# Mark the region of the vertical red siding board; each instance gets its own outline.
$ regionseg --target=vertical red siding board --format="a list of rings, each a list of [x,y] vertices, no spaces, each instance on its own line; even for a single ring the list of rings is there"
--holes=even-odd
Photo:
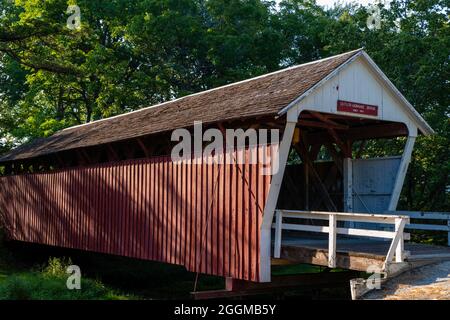
[[[179,245],[180,243],[179,250],[179,264],[185,265],[185,254],[187,237],[186,228],[186,202],[185,204],[186,196],[186,172],[184,163],[181,160],[179,164],[180,172],[180,183],[179,187],[180,207],[180,224]]]
[[[142,253],[143,233],[143,228],[142,228],[144,220],[143,219],[143,206],[142,208],[143,200],[143,176],[144,178],[142,160],[139,160],[138,163],[138,190],[137,215],[137,229],[136,246],[137,244],[136,253],[136,257],[140,259],[142,258]]]
[[[150,259],[150,248],[151,244],[150,237],[150,226],[151,228],[150,219],[150,214],[151,210],[150,206],[149,197],[151,181],[151,174],[150,159],[147,159],[144,166],[145,174],[144,205],[145,218],[144,231],[144,235],[143,242],[144,240],[143,253],[143,259]]]
[[[101,168],[100,185],[101,189],[100,206],[100,210],[102,218],[103,223],[102,224],[102,251],[104,253],[108,253],[108,249],[110,238],[109,240],[110,230],[110,220],[111,222],[109,211],[110,213],[110,203],[111,195],[109,191],[110,187],[109,171],[107,167],[102,163]]]
[[[149,256],[152,260],[155,259],[154,249],[155,245],[155,232],[156,226],[155,211],[156,213],[155,206],[155,163],[153,158],[150,162],[150,176],[149,195],[148,193],[149,201],[149,206],[150,210],[149,215],[149,241]]]
[[[231,217],[230,236],[230,277],[237,278],[238,276],[236,265],[238,259],[238,255],[236,239],[237,227],[236,229],[237,218],[236,220],[237,209],[236,211],[237,205],[237,190],[236,186],[237,182],[237,173],[235,161],[236,155],[234,149],[231,153],[230,161],[231,175],[230,184],[231,182],[231,197],[230,201],[231,207],[230,213]]]
[[[134,174],[133,168],[134,170],[133,162],[127,161],[128,178],[127,179],[127,191],[128,197],[127,214],[126,225],[127,223],[126,232],[126,253],[129,257],[132,252],[133,225],[132,225],[134,201],[133,187],[134,179]]]
[[[12,208],[12,212],[11,227],[10,225],[11,231],[14,237],[16,236],[17,229],[16,224],[17,218],[16,218],[18,214],[19,201],[15,201]],[[19,190],[16,179],[12,179],[11,183],[13,191],[14,198],[17,199],[20,193],[19,194]]]
[[[95,224],[99,225],[98,229],[97,227],[98,237],[93,238],[100,240],[97,242],[96,240],[98,251],[104,253],[104,246],[106,241],[104,231],[105,233],[105,220],[103,215],[104,211],[104,204],[102,198],[104,193],[103,170],[103,166],[100,165],[96,171],[96,176],[95,180],[97,181],[95,188],[96,188],[96,206],[95,210],[97,213],[97,220],[93,220]]]
[[[207,266],[207,261],[206,259],[208,246],[207,245],[207,213],[208,191],[208,172],[207,165],[204,158],[202,158],[201,163],[202,189],[201,187],[202,193],[202,198],[201,221],[201,254],[200,252],[201,272],[206,274]]]
[[[148,160],[142,162],[142,170],[143,175],[142,182],[143,186],[142,191],[142,224],[141,255],[142,259],[146,259],[148,256],[148,215],[147,196],[147,192],[149,184],[148,181]]]
[[[52,172],[48,174],[48,182],[47,186],[48,190],[47,198],[48,210],[50,224],[49,222],[51,233],[50,245],[54,246],[56,242],[55,240],[56,236],[55,220],[54,209],[54,198],[55,200],[54,193],[55,184],[54,181],[54,175]]]
[[[249,281],[250,275],[250,244],[251,236],[250,232],[251,230],[250,226],[251,222],[251,215],[250,208],[251,210],[250,200],[251,202],[250,193],[250,184],[251,180],[250,173],[250,166],[248,162],[249,158],[249,153],[246,149],[245,156],[245,174],[244,189],[245,209],[244,214],[245,220],[244,233],[244,254],[245,258],[244,263],[244,279]]]
[[[119,166],[111,165],[112,175],[112,196],[113,194],[111,213],[112,226],[111,237],[111,242],[110,249],[112,254],[117,253],[118,251],[118,238],[119,234],[118,230],[120,214],[119,207],[119,196],[120,192],[119,177]]]
[[[251,260],[250,269],[250,280],[256,279],[256,270],[255,268],[257,263],[256,258],[257,251],[256,250],[256,245],[258,232],[256,226],[258,219],[258,212],[257,208],[256,197],[258,194],[258,188],[257,175],[258,173],[256,164],[252,164],[250,167],[251,173],[251,186],[250,191],[251,215],[251,223],[250,238],[251,236],[250,251]]]
[[[120,183],[119,206],[119,224],[118,228],[119,234],[119,242],[118,244],[120,249],[119,254],[124,255],[126,250],[125,249],[126,242],[125,240],[126,234],[125,229],[126,225],[127,209],[127,191],[125,183],[126,183],[127,174],[126,164],[123,162],[120,167],[119,178]]]
[[[104,185],[106,192],[103,198],[104,204],[104,216],[106,220],[106,228],[104,250],[106,253],[111,254],[111,247],[112,237],[111,237],[113,233],[112,228],[112,224],[113,220],[112,213],[113,208],[112,207],[114,197],[113,193],[114,187],[113,189],[112,167],[104,165]]]
[[[131,240],[130,253],[131,257],[136,258],[136,242],[138,234],[137,229],[137,225],[138,203],[138,176],[139,172],[138,171],[138,167],[136,161],[133,161],[132,166],[132,181],[131,188],[130,192],[132,196],[132,208],[130,220],[130,242]]]
[[[164,211],[165,231],[165,262],[171,262],[171,251],[170,253],[171,245],[171,235],[172,231],[170,223],[170,217],[171,209],[169,204],[170,202],[170,198],[172,195],[170,176],[169,167],[169,161],[166,157],[164,161],[165,185]]]
[[[45,172],[44,176],[45,178],[42,184],[43,202],[43,208],[45,216],[45,221],[44,219],[43,223],[47,231],[46,234],[46,240],[45,244],[51,244],[52,235],[51,222],[51,217],[49,207],[49,199],[50,185],[49,180],[50,174]]]
[[[162,224],[161,243],[161,261],[166,262],[167,260],[167,213],[166,209],[167,207],[166,203],[167,199],[167,181],[166,162],[163,156],[161,164],[161,173],[162,177],[161,184],[161,220]]]
[[[195,233],[196,237],[195,256],[195,261],[194,266],[196,271],[200,272],[200,260],[202,248],[202,167],[200,158],[197,155],[195,161],[196,175],[196,189],[195,187],[196,193],[195,211],[196,225],[196,231]]]
[[[143,214],[142,205],[143,201],[142,197],[143,183],[143,179],[142,160],[138,160],[138,192],[137,213],[137,217],[136,221],[137,225],[136,248],[136,257],[140,259],[141,259],[142,255],[142,234]]]
[[[162,167],[161,160],[161,156],[157,164],[158,172],[158,178],[157,182],[158,192],[157,199],[158,197],[158,207],[157,218],[158,222],[157,226],[158,240],[157,245],[158,261],[162,261],[162,236],[163,226],[162,207],[163,203],[162,202],[162,191],[163,193],[162,187],[163,189],[162,182],[163,182],[162,175]]]
[[[16,221],[15,217],[17,216],[16,211],[17,213],[17,201],[16,201],[12,204],[11,209],[11,213],[10,226],[11,234],[16,237],[15,219]],[[12,179],[10,179],[10,186],[12,190],[12,192],[13,198],[17,198],[18,192],[15,181],[12,177]]]
[[[41,218],[40,212],[39,203],[41,200],[38,195],[38,175],[34,173],[30,175],[32,186],[31,191],[32,189],[32,199],[30,204],[29,211],[28,215],[30,219],[35,215],[40,218]],[[30,241],[37,242],[37,237],[33,230],[36,227],[32,224],[31,234],[26,238],[30,240]],[[40,230],[40,234],[41,233],[45,232],[42,230]]]
[[[185,240],[184,261],[184,265],[190,270],[190,265],[191,243],[191,212],[190,208],[191,196],[191,175],[192,171],[188,164],[186,160],[183,166],[185,173],[185,193],[184,197],[185,209],[185,226],[186,224],[185,234],[186,242]]]
[[[223,164],[224,168],[224,177],[225,175],[224,184],[224,193],[223,208],[224,230],[224,248],[223,252],[224,262],[223,268],[224,276],[230,277],[230,268],[231,252],[230,250],[231,246],[230,242],[231,238],[230,234],[231,224],[231,195],[231,175],[232,173],[229,158],[230,154],[226,153]]]
[[[65,236],[64,237],[65,233],[64,217],[65,213],[64,208],[64,193],[62,187],[63,182],[62,182],[64,177],[62,172],[57,172],[59,173],[55,173],[56,179],[57,180],[56,187],[57,191],[56,193],[57,199],[56,214],[57,221],[56,228],[58,231],[57,244],[62,244],[60,245],[64,246]]]
[[[197,193],[196,191],[198,187],[197,184],[197,173],[196,166],[192,157],[189,164],[191,172],[190,184],[191,192],[189,199],[190,199],[189,204],[191,227],[191,243],[190,247],[189,268],[191,271],[195,269],[196,247],[198,245],[196,236],[197,224],[196,218],[197,216],[196,207],[195,207],[197,199]]]
[[[257,182],[258,180],[257,203],[257,225],[256,248],[256,257],[257,261],[256,266],[256,281],[259,281],[260,276],[259,272],[260,260],[260,254],[259,256],[260,248],[260,234],[262,218],[264,207],[263,209],[264,203],[264,177],[262,174],[262,167],[263,159],[261,151],[264,147],[259,147],[258,151]]]
[[[165,178],[166,180],[164,169],[165,171],[164,158],[162,157],[159,165],[160,169],[159,171],[160,177],[159,188],[160,186],[160,192],[159,196],[160,198],[159,207],[160,213],[159,211],[160,229],[160,243],[159,247],[160,253],[160,261],[165,262],[166,254],[166,227],[165,206],[166,184]]]
[[[224,200],[224,177],[226,173],[225,166],[223,163],[219,162],[218,169],[217,194],[217,214],[218,216],[216,222],[218,231],[217,232],[217,239],[218,237],[216,248],[217,246],[217,274],[224,276],[224,218],[223,214],[224,214],[223,208]],[[219,154],[219,161],[221,156]]]
[[[246,238],[246,234],[245,230],[246,226],[246,202],[245,191],[246,187],[245,182],[245,163],[239,164],[240,170],[240,182],[239,180],[241,202],[240,205],[240,212],[239,217],[241,223],[239,227],[240,239],[239,238],[240,244],[239,243],[240,255],[240,278],[245,279],[246,272],[246,265],[245,261],[246,257],[246,247],[245,242]],[[245,151],[239,151],[243,152],[242,157],[245,157]]]
[[[180,248],[181,246],[181,235],[180,237],[181,229],[181,212],[182,208],[181,203],[181,191],[180,193],[181,187],[181,167],[180,162],[176,162],[176,176],[174,180],[175,181],[176,181],[175,187],[176,201],[176,233],[175,258],[176,256],[175,262],[176,264],[180,264],[180,260],[181,252]]]
[[[174,263],[175,259],[174,251],[175,235],[175,229],[173,225],[175,210],[173,209],[173,205],[174,199],[176,195],[174,188],[173,177],[173,166],[174,168],[173,162],[169,161],[167,171],[169,184],[168,187],[168,197],[166,205],[168,209],[167,219],[168,229],[168,248],[167,246],[168,254],[168,262]]]

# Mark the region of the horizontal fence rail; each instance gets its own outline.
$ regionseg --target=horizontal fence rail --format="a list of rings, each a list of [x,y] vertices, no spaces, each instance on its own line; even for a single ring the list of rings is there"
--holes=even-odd
[[[67,169],[53,172],[0,177],[0,211],[3,224],[10,239],[54,246],[64,247],[183,265],[190,271],[254,281],[259,281],[259,239],[262,216],[271,177],[261,173],[268,165],[244,163],[211,164],[203,159],[197,165],[171,161],[170,157],[156,157],[154,158]],[[237,153],[243,152],[247,161],[250,151],[234,151],[232,159],[236,159]],[[270,152],[270,148],[264,148],[264,152]],[[263,151],[259,148],[258,157]]]
[[[410,223],[405,226],[406,229],[417,230],[438,231],[442,231],[447,232],[447,245],[450,246],[450,213],[446,212],[433,212],[411,211],[389,211],[386,213],[393,214],[397,214],[409,216],[411,219],[424,220],[442,221],[442,224],[432,224],[423,222],[421,223]]]
[[[383,238],[392,239],[385,261],[385,266],[393,260],[395,253],[395,262],[403,262],[404,256],[404,240],[409,239],[409,235],[403,232],[406,224],[409,223],[409,217],[402,215],[353,213],[341,212],[303,211],[291,210],[276,210],[276,222],[272,225],[275,230],[274,255],[275,258],[280,258],[281,254],[282,236],[282,230],[286,230],[316,232],[329,234],[328,245],[328,266],[333,268],[336,267],[336,238],[337,234],[353,236],[362,236],[376,238]],[[362,222],[390,224],[394,225],[394,231],[387,231],[364,229],[337,227],[338,221],[351,222]],[[312,219],[315,220],[324,220],[328,221],[328,226],[318,226],[306,224],[295,223],[284,223],[282,218]]]

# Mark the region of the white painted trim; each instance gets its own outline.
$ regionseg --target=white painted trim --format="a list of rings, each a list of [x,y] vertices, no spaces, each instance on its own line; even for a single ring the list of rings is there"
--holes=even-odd
[[[334,78],[343,69],[359,57],[362,57],[369,67],[379,79],[394,95],[400,102],[411,118],[411,119],[424,135],[434,134],[434,131],[423,118],[414,108],[409,102],[394,85],[364,50],[360,49],[359,52],[338,67],[326,77],[317,83],[311,88],[291,102],[291,103],[279,112],[279,117],[295,106],[297,106],[300,101],[304,99],[330,79]],[[408,135],[415,135],[411,131]],[[408,130],[412,131],[409,125]],[[297,110],[298,115],[301,110]]]
[[[403,241],[403,233],[404,227],[407,222],[405,219],[398,219],[395,223],[395,236],[392,241],[390,247],[386,256],[386,259],[383,266],[383,270],[387,270],[387,266],[392,260],[394,256],[394,252],[398,251],[397,247],[399,246],[399,243]],[[400,245],[403,246],[403,244]],[[403,255],[400,256],[403,257]]]
[[[328,267],[333,268],[337,267],[336,266],[336,244],[337,238],[336,240],[337,226],[337,220],[336,215],[331,214],[330,216],[329,214],[329,230],[328,251]]]
[[[286,124],[282,140],[279,149],[279,167],[277,172],[273,175],[269,190],[268,196],[266,202],[263,215],[263,219],[260,231],[260,282],[271,282],[271,228],[277,202],[282,182],[287,161],[297,120],[291,122],[290,120],[292,116],[290,111],[287,116],[288,121]]]
[[[294,215],[296,214],[300,215],[297,217],[300,218],[306,214],[315,215],[319,217],[315,219],[320,219],[319,216],[322,215],[327,216],[331,214],[337,215],[339,220],[340,216],[344,220],[361,217],[365,222],[382,222],[386,221],[385,223],[394,222],[396,218],[402,218],[409,219],[409,216],[405,215],[378,214],[360,213],[338,212],[316,211],[289,210],[281,209],[277,209],[282,211],[284,216],[295,217]]]
[[[282,221],[283,215],[282,211],[277,211],[276,214],[275,232],[274,251],[274,258],[280,258],[281,252],[282,231]]]
[[[336,235],[341,234],[357,236],[384,238],[392,239],[386,258],[383,265],[383,270],[387,270],[393,259],[395,252],[396,263],[402,263],[405,257],[404,246],[404,239],[407,238],[404,233],[405,225],[410,222],[409,216],[390,216],[390,219],[386,219],[386,215],[361,214],[334,212],[328,212],[326,216],[324,212],[281,210],[277,210],[277,223],[272,226],[277,234],[280,233],[279,240],[275,245],[274,252],[281,252],[281,234],[282,230],[290,230],[329,233],[328,246],[328,266],[333,268],[336,267]],[[394,231],[385,231],[366,229],[342,228],[337,228],[337,224],[338,218],[342,218],[343,221],[354,216],[360,218],[364,216],[367,218],[366,222],[371,222],[375,219],[381,220],[384,223],[394,224]],[[321,226],[287,223],[280,222],[281,214],[289,218],[298,218],[305,219],[307,215],[312,216],[317,215],[319,219],[329,219],[329,226]]]
[[[397,173],[394,186],[388,207],[388,211],[394,211],[396,209],[407,171],[410,162],[415,141],[416,137],[414,136],[408,136],[399,167]]]
[[[389,239],[393,239],[396,233],[392,231],[385,231],[365,229],[343,228],[336,228],[336,234],[339,234],[353,236],[359,236],[375,238]],[[289,223],[281,223],[282,230],[301,231],[313,232],[324,233],[329,233],[330,229],[329,226],[321,226],[305,225]],[[274,223],[273,227],[276,228],[276,226]]]

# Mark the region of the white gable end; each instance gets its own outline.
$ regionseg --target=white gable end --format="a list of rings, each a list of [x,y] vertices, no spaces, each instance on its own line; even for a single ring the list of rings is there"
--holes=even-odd
[[[362,53],[344,65],[337,69],[335,73],[331,75],[312,90],[297,100],[291,107],[297,111],[297,117],[303,110],[308,110],[335,114],[339,114],[361,118],[365,118],[404,123],[407,127],[411,136],[417,136],[417,128],[426,134],[432,133],[432,130],[418,114],[400,94],[385,77],[377,67],[373,67],[373,61],[369,60],[368,56]],[[353,111],[344,111],[342,107],[338,109],[338,101],[348,102],[360,105],[365,105],[372,110],[373,115],[368,112],[356,113]]]

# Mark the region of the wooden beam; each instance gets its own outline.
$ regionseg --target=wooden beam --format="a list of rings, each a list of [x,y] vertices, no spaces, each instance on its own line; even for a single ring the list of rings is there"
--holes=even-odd
[[[333,211],[337,211],[337,209],[330,196],[327,189],[324,185],[319,176],[311,160],[310,159],[307,151],[303,144],[295,144],[294,147],[295,149],[298,153],[302,160],[309,168],[311,174],[314,179],[315,185],[319,192],[320,192],[325,196],[327,209]]]
[[[136,139],[139,145],[143,151],[145,155],[146,158],[150,158],[151,157],[151,153],[149,149],[142,140],[141,138],[138,138]]]
[[[351,150],[348,145],[348,144],[345,143],[332,128],[329,128],[327,131],[333,139],[336,144],[338,145],[345,157],[351,157]]]
[[[326,123],[314,121],[304,120],[298,120],[298,125],[306,127],[311,127],[324,128],[326,129],[331,128],[339,130],[347,130],[349,127],[345,125],[335,124],[334,125]]]
[[[342,126],[346,127],[347,130],[348,128],[348,126],[337,123],[335,121],[331,120],[329,115],[326,115],[318,112],[310,111],[311,114],[316,118],[321,121],[333,126]]]
[[[331,156],[339,172],[339,173],[343,174],[343,156],[338,153],[338,152],[332,144],[328,142],[328,143],[325,144],[325,146],[330,153]]]
[[[109,161],[116,161],[120,160],[120,158],[117,153],[116,151],[111,144],[107,144],[108,154]]]
[[[353,141],[365,140],[370,139],[390,138],[408,135],[408,131],[403,124],[395,123],[391,123],[387,124],[379,124],[371,126],[349,128],[347,131],[343,132],[336,133],[340,138],[343,141],[350,139]],[[312,144],[318,143],[323,144],[329,140],[329,134],[326,132],[318,132],[316,133],[308,133],[307,135]]]

